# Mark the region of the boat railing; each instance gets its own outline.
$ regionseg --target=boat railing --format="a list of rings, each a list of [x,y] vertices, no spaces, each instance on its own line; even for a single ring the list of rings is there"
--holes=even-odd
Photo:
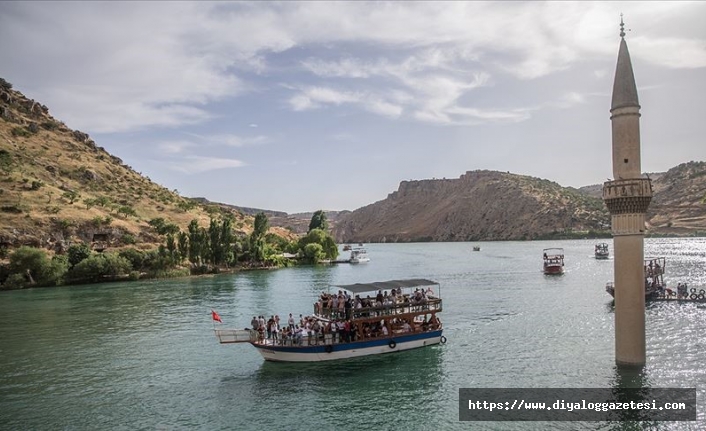
[[[390,338],[407,334],[431,332],[441,330],[443,325],[439,321],[437,325],[425,324],[416,324],[406,331],[401,327],[393,329],[387,336],[380,333],[361,336],[352,331],[347,334],[343,331],[338,331],[326,332],[319,330],[318,332],[311,330],[303,332],[299,335],[292,334],[286,335],[278,334],[276,338],[265,338],[265,334],[261,332],[252,342],[255,344],[277,346],[288,346],[299,347],[344,344],[365,340],[369,340]]]
[[[251,329],[247,328],[242,330],[234,329],[215,329],[215,333],[217,338],[221,344],[239,343],[250,342],[254,342],[258,340],[259,336],[258,331]]]
[[[399,314],[434,312],[442,312],[442,299],[438,298],[428,298],[420,301],[414,301],[408,300],[404,302],[398,302],[394,304],[378,306],[357,308],[344,308],[342,312],[340,308],[332,308],[322,307],[317,314],[321,317],[327,319],[355,319],[377,317],[393,316]]]

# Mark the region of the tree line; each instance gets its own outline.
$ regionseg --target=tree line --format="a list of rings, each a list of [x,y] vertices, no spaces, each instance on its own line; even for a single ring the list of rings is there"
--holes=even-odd
[[[145,251],[130,247],[118,251],[96,252],[86,243],[71,244],[65,253],[50,257],[44,250],[31,247],[21,247],[9,254],[9,263],[0,267],[0,280],[3,289],[14,289],[32,286],[52,286],[70,283],[98,282],[119,279],[157,278],[219,272],[224,269],[280,267],[301,264],[313,264],[338,258],[338,247],[328,230],[328,223],[324,212],[320,210],[312,217],[307,234],[291,241],[269,232],[269,220],[262,211],[255,216],[252,232],[248,235],[234,229],[235,218],[230,213],[211,218],[208,226],[200,226],[197,220],[192,220],[185,231],[161,218],[152,219],[148,223],[164,240],[156,249]]]

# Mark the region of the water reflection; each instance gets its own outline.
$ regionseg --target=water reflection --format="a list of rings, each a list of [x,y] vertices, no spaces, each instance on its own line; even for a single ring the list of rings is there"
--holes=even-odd
[[[629,403],[632,402],[651,402],[649,378],[645,372],[644,367],[634,367],[616,366],[614,369],[614,376],[611,386],[612,398],[609,402]],[[609,416],[613,418],[611,430],[626,430],[647,429],[658,424],[649,420],[648,412],[644,410],[613,410]]]

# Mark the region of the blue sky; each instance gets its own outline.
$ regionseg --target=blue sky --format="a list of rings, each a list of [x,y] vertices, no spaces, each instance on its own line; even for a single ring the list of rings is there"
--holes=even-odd
[[[52,115],[72,128],[87,132],[102,147],[154,181],[185,195],[238,205],[296,213],[317,210],[352,210],[385,198],[405,179],[457,178],[468,170],[489,169],[534,176],[576,187],[603,182],[611,176],[610,96],[618,49],[620,12],[624,14],[628,41],[642,107],[642,171],[659,172],[689,160],[706,160],[704,95],[706,87],[706,2],[213,2],[32,2],[0,2],[0,75],[26,95],[47,105]]]

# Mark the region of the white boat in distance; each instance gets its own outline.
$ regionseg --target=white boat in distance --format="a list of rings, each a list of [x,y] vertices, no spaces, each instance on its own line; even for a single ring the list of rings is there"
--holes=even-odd
[[[367,254],[367,250],[363,248],[355,248],[351,251],[351,255],[349,261],[354,264],[362,263],[366,263],[370,261],[370,259]]]
[[[398,352],[415,348],[445,343],[446,339],[442,334],[442,325],[436,315],[443,310],[439,284],[423,278],[347,285],[333,285],[340,289],[338,295],[323,294],[314,305],[314,314],[305,318],[306,324],[297,326],[294,330],[289,326],[280,334],[265,336],[264,328],[228,329],[215,329],[216,336],[221,344],[238,343],[251,343],[267,361],[292,362],[318,362]],[[334,296],[346,298],[348,305],[333,307],[330,302]],[[375,297],[362,298],[362,294],[372,293]],[[346,295],[343,290],[352,294]]]

